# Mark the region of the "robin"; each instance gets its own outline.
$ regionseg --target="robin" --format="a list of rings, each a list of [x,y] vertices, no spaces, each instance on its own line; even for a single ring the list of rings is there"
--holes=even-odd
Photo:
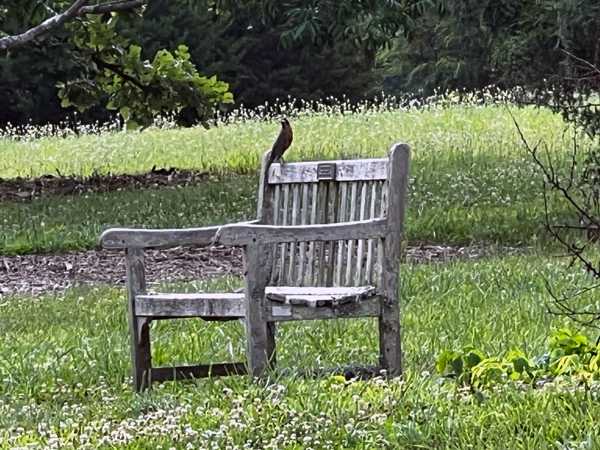
[[[283,164],[284,163],[283,156],[284,152],[289,148],[292,142],[293,138],[293,133],[292,128],[288,120],[284,117],[281,121],[282,128],[272,148],[270,156],[267,165],[266,170],[268,170],[272,163],[278,160]]]

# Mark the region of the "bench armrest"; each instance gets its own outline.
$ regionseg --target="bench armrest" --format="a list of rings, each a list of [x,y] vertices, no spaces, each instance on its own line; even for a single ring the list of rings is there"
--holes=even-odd
[[[342,223],[292,226],[279,226],[255,224],[233,224],[220,227],[214,237],[213,245],[228,245],[239,246],[253,244],[290,243],[295,242],[348,240],[382,238],[386,237],[387,225],[387,218]]]
[[[102,247],[106,249],[145,248],[162,247],[175,247],[185,245],[212,245],[215,234],[220,228],[220,226],[210,226],[212,227],[177,229],[146,229],[114,228],[104,231],[101,236],[99,242]],[[258,221],[251,221],[233,225],[242,225],[255,223]]]

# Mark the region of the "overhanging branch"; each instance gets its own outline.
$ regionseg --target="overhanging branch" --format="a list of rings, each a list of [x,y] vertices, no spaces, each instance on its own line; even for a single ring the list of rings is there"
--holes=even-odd
[[[92,54],[92,60],[96,63],[99,68],[107,69],[118,75],[126,81],[128,81],[143,91],[147,88],[135,78],[127,74],[117,65],[108,63],[102,60],[98,54]]]
[[[147,4],[149,0],[123,0],[121,1],[116,1],[104,3],[96,5],[86,6],[82,7],[78,15],[91,14],[102,14],[110,12],[123,11],[130,10]]]
[[[14,48],[22,45],[30,41],[38,38],[53,28],[71,20],[79,14],[82,7],[86,5],[91,0],[76,0],[75,3],[64,12],[44,21],[44,22],[19,35],[0,38],[0,50],[4,50]]]
[[[12,36],[7,36],[0,38],[0,50],[5,50],[18,47],[38,38],[50,31],[50,30],[71,20],[78,16],[89,14],[103,14],[108,12],[129,10],[147,4],[149,0],[124,0],[98,4],[99,5],[85,6],[91,0],[76,0],[64,13],[55,15],[38,25],[21,34]]]

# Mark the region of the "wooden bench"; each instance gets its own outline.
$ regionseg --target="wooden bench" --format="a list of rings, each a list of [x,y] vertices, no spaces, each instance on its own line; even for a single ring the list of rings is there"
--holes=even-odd
[[[379,318],[380,369],[385,369],[390,377],[402,374],[399,298],[399,268],[410,150],[407,144],[396,144],[391,148],[388,158],[357,160],[274,164],[265,172],[269,151],[263,156],[259,192],[257,220],[218,227],[161,230],[109,229],[99,239],[105,249],[125,249],[134,388],[139,390],[149,387],[152,382],[186,378],[250,373],[256,377],[275,364],[276,323],[285,321],[369,317]],[[236,293],[148,294],[145,285],[143,248],[174,247],[183,245],[221,245],[242,246],[244,254],[244,291]],[[247,363],[242,362],[154,368],[151,364],[149,325],[152,320],[181,318],[194,317],[217,321],[244,319],[246,325]]]

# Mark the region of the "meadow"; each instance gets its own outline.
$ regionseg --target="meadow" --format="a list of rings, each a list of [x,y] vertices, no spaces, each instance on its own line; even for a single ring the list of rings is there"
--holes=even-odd
[[[256,188],[260,156],[271,144],[278,131],[278,124],[271,120],[241,116],[233,123],[209,129],[149,130],[139,133],[109,133],[21,140],[0,139],[0,178],[62,174],[89,175],[93,173],[145,173],[154,166],[188,168],[213,173],[212,180],[192,188],[155,191],[142,194],[127,192],[105,195],[39,199],[30,204],[0,203],[0,252],[9,254],[82,250],[96,246],[98,234],[110,226],[163,227],[182,227],[212,225],[254,216]],[[342,114],[334,109],[315,114],[295,112],[293,122],[296,137],[287,157],[290,161],[384,156],[393,143],[405,140],[412,148],[410,199],[406,233],[409,243],[442,242],[449,244],[496,243],[530,246],[547,237],[540,222],[543,212],[539,175],[529,156],[523,151],[521,140],[505,106],[459,105],[450,107],[432,106],[420,109],[366,109],[353,114]],[[542,139],[552,154],[561,160],[565,149],[572,147],[573,130],[566,129],[560,117],[543,110],[511,108],[528,140],[534,143]]]
[[[568,292],[574,285],[591,285],[595,281],[579,267],[569,267],[543,229],[539,174],[525,151],[505,106],[436,103],[424,108],[366,108],[350,114],[333,109],[316,112],[289,111],[296,136],[288,160],[379,157],[396,141],[407,141],[413,150],[406,231],[407,246],[425,243],[452,245],[482,244],[492,249],[486,258],[455,258],[439,263],[402,265],[401,296],[405,366],[403,379],[346,380],[332,375],[311,379],[276,372],[252,384],[244,377],[198,380],[187,383],[166,383],[140,395],[132,392],[125,292],[114,286],[74,287],[64,292],[43,295],[0,297],[0,448],[263,449],[524,448],[587,449],[600,447],[597,374],[581,370],[585,354],[569,370],[541,369],[533,375],[500,370],[498,377],[479,384],[440,370],[438,359],[444,350],[478,352],[499,361],[516,351],[537,368],[557,347],[548,339],[564,327],[580,332],[577,324],[548,312],[548,282],[556,293]],[[110,226],[183,227],[223,223],[250,218],[254,215],[258,160],[279,129],[268,117],[241,115],[231,123],[210,129],[152,129],[139,133],[104,132],[76,137],[0,137],[0,178],[45,174],[144,173],[154,165],[210,171],[211,179],[192,187],[41,199],[27,203],[0,203],[0,254],[59,252],[95,248],[100,232]],[[289,323],[278,328],[278,365],[288,368],[376,363],[377,337],[374,320]],[[198,319],[153,324],[153,360],[156,365],[243,359],[243,329],[239,323],[204,323]],[[565,160],[575,132],[546,110],[509,108],[529,141],[543,140],[558,162]],[[169,290],[232,290],[242,285],[238,278],[163,286]],[[600,303],[591,292],[579,298],[580,304],[598,310]],[[518,255],[506,255],[505,246],[523,247]],[[589,348],[595,348],[593,331],[583,329],[589,340]]]

